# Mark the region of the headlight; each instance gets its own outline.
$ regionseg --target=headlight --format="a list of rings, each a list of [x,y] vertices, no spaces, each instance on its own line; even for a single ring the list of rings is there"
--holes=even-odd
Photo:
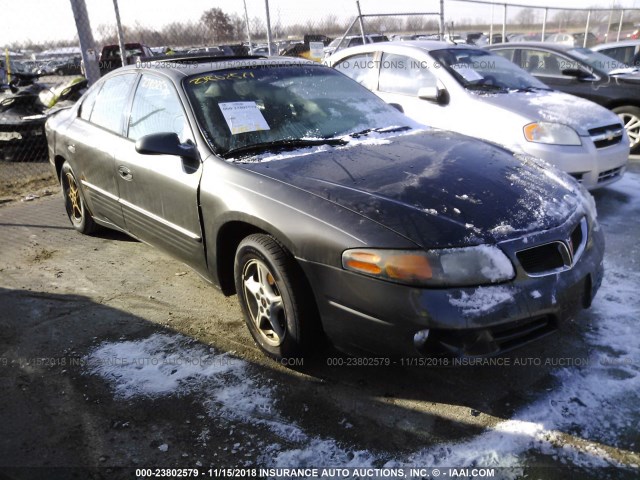
[[[527,141],[537,143],[561,145],[581,145],[581,141],[575,130],[568,126],[556,123],[544,122],[538,122],[529,124],[524,127],[524,135]]]
[[[502,282],[512,279],[515,275],[512,263],[500,249],[494,246],[483,245],[473,247],[422,251],[412,250],[353,249],[343,252],[342,259],[343,268],[369,276],[393,282],[418,286],[431,286],[440,287],[481,285]]]

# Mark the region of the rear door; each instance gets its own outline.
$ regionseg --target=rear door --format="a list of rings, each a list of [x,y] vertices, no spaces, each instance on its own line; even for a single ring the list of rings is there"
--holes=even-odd
[[[82,185],[89,209],[95,217],[125,229],[123,214],[118,201],[119,194],[115,174],[115,162],[113,154],[115,147],[123,141],[124,111],[137,75],[132,72],[111,77],[95,85],[84,99],[78,111],[78,116],[68,129],[64,147],[70,163]]]
[[[165,155],[144,155],[136,152],[135,143],[141,136],[157,133],[176,133],[182,142],[193,142],[193,135],[186,118],[182,103],[172,82],[164,76],[151,73],[143,73],[135,91],[128,121],[127,138],[115,151],[115,164],[118,188],[127,229],[139,238],[170,253],[196,268],[205,265],[198,201],[198,190],[202,169],[201,161],[185,160],[177,156]]]

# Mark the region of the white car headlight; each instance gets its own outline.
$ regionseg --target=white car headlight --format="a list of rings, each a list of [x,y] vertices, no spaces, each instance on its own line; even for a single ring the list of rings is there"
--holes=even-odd
[[[547,144],[562,145],[581,145],[581,141],[579,136],[576,131],[569,126],[557,123],[545,122],[536,122],[526,125],[523,129],[526,140],[530,142]]]
[[[471,247],[422,251],[412,250],[356,249],[346,250],[342,256],[342,264],[344,269],[385,280],[409,285],[442,287],[457,286],[472,286],[503,282],[514,278],[515,272],[511,261],[498,247],[485,245]]]

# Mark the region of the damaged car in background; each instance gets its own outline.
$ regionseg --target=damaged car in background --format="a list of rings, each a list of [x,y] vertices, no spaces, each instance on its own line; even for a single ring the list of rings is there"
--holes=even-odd
[[[354,354],[475,356],[499,354],[545,336],[590,304],[602,281],[604,241],[591,196],[574,179],[540,161],[470,137],[420,126],[355,82],[336,71],[310,61],[279,58],[176,58],[116,70],[93,85],[75,106],[51,117],[46,125],[50,159],[61,183],[66,211],[75,230],[88,235],[100,227],[114,228],[159,248],[190,266],[227,295],[237,294],[248,329],[262,351],[273,358],[308,354],[328,339],[339,349]],[[181,61],[189,62],[189,70],[180,67]]]
[[[68,108],[74,104],[86,90],[87,82],[84,77],[78,77],[55,88],[48,88],[41,84],[35,83],[22,87],[11,86],[10,91],[0,97],[0,161],[47,161],[47,144],[44,129],[45,122],[49,115],[63,108]]]

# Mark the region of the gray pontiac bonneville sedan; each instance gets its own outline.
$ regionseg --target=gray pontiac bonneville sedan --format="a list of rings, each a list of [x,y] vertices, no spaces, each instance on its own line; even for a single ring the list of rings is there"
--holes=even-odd
[[[250,332],[262,351],[275,358],[306,354],[326,338],[346,352],[397,355],[495,355],[546,335],[582,307],[588,307],[601,282],[604,243],[591,196],[573,179],[545,163],[463,135],[421,127],[351,79],[334,70],[300,59],[172,58],[118,69],[94,84],[74,107],[54,115],[46,124],[50,159],[62,184],[65,208],[74,228],[87,235],[102,227],[121,230],[182,260],[227,295],[237,294]]]

